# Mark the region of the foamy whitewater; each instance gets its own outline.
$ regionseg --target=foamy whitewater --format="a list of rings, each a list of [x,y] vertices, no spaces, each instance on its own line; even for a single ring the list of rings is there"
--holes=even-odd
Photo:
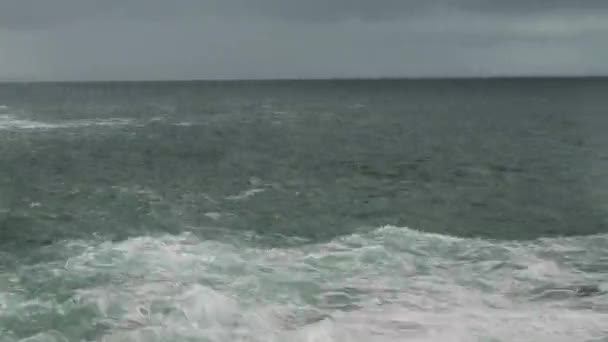
[[[18,119],[11,115],[0,115],[0,130],[21,129],[47,129],[70,128],[77,128],[91,126],[103,126],[126,125],[130,124],[131,120],[116,118],[118,119],[96,120],[81,120],[58,123],[50,123],[28,120]]]
[[[135,120],[131,118],[123,118],[117,117],[113,118],[93,119],[61,120],[56,120],[48,122],[29,119],[21,117],[24,115],[18,115],[10,112],[10,108],[5,105],[0,105],[0,130],[43,130],[66,129],[72,129],[103,126],[140,126],[160,121],[167,118],[152,118],[148,120]],[[185,122],[171,123],[180,126],[189,126],[193,123]]]
[[[38,129],[43,130],[63,128],[78,128],[90,126],[103,126],[126,125],[131,124],[132,120],[121,118],[100,119],[88,120],[74,120],[62,122],[42,122],[23,118],[11,112],[9,107],[5,105],[0,105],[0,130],[13,130],[17,129],[34,130]]]
[[[521,80],[439,81],[223,82],[80,84],[0,84],[0,342],[608,342],[608,196],[607,81]]]
[[[260,248],[247,235],[235,236],[223,242],[198,238],[192,234],[139,237],[120,242],[71,241],[46,247],[65,254],[61,260],[21,268],[16,274],[0,274],[0,320],[13,329],[27,329],[32,320],[50,329],[22,341],[69,341],[68,337],[52,329],[53,324],[72,324],[74,333],[80,329],[87,339],[106,342],[125,341],[488,341],[598,341],[608,334],[608,295],[579,297],[572,291],[559,291],[560,286],[581,284],[607,284],[607,273],[588,270],[608,268],[607,235],[541,240],[524,243],[499,243],[476,239],[463,239],[419,232],[408,228],[383,227],[366,234],[355,234],[319,244],[312,243],[290,248]],[[28,298],[16,290],[24,286],[39,286],[41,292],[34,298]],[[59,285],[65,293],[58,295],[44,288],[52,284]],[[18,341],[5,334],[2,341]]]

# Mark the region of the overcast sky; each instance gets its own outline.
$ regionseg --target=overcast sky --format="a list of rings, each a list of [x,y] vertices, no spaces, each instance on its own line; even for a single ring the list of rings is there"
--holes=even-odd
[[[608,0],[249,0],[0,0],[0,79],[39,80],[102,80],[280,78],[478,76],[514,75],[608,75]]]

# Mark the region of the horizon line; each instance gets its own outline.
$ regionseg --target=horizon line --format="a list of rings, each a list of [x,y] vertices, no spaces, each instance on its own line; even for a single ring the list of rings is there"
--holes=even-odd
[[[0,84],[13,84],[66,83],[164,83],[227,82],[278,82],[311,81],[439,81],[462,80],[510,80],[561,79],[601,79],[608,78],[608,75],[508,75],[486,76],[447,76],[391,77],[336,77],[318,78],[314,77],[308,78],[304,77],[300,78],[231,78],[171,79],[109,79],[105,80],[101,79],[47,80],[2,80],[0,77]]]

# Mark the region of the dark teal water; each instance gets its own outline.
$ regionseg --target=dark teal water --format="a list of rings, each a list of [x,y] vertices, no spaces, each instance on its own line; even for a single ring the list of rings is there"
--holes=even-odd
[[[603,79],[215,82],[152,83],[23,84],[0,85],[0,341],[398,341],[594,341],[607,335],[605,323],[608,298],[602,294],[584,298],[556,288],[588,284],[602,288],[608,280],[608,135],[608,81]]]

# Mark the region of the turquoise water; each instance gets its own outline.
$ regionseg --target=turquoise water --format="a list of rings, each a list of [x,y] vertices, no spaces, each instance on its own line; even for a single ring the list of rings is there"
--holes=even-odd
[[[602,341],[607,337],[608,291],[607,211],[608,139],[604,136],[607,81],[580,80],[375,81],[120,83],[0,85],[0,341]]]

